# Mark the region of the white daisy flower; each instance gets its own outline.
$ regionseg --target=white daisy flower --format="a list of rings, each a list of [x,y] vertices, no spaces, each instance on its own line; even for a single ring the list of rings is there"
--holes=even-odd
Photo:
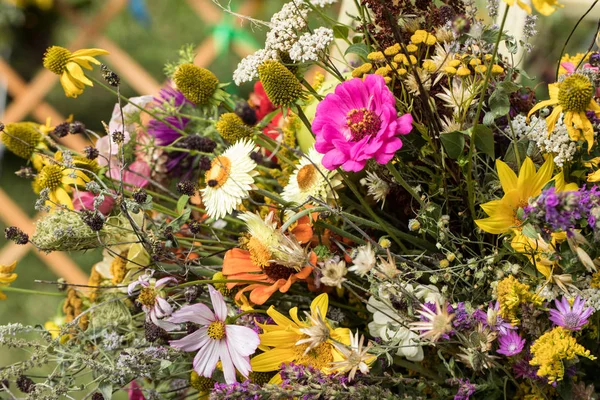
[[[363,277],[373,269],[377,262],[375,254],[369,241],[366,245],[361,246],[356,249],[356,253],[353,258],[353,265],[347,270],[357,274],[362,277]]]
[[[221,155],[213,159],[211,169],[206,172],[205,178],[207,186],[202,190],[202,199],[208,215],[213,218],[221,218],[230,213],[234,210],[241,204],[242,200],[248,197],[248,193],[252,188],[254,180],[256,164],[249,156],[255,148],[255,144],[250,140],[246,139],[242,139],[231,146]]]
[[[342,186],[342,182],[337,171],[330,171],[324,168],[322,164],[323,154],[318,153],[312,146],[305,157],[302,157],[294,172],[290,177],[288,185],[283,189],[282,198],[288,202],[303,205],[312,197],[320,199],[328,203],[335,198],[335,190]]]

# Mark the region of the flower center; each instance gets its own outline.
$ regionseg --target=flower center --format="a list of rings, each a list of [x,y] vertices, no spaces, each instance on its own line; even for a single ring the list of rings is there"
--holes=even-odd
[[[282,279],[286,280],[294,273],[293,269],[277,264],[271,264],[263,268],[264,273],[271,279],[275,281]]]
[[[514,210],[513,219],[513,227],[519,227],[523,222],[518,216],[518,210],[524,208],[529,205],[527,201],[520,201],[516,206]]]
[[[254,237],[252,237],[249,241],[247,245],[249,251],[252,262],[256,265],[264,268],[269,266],[271,257],[271,253],[264,244]]]
[[[154,306],[156,297],[156,292],[153,288],[147,287],[143,287],[145,288],[142,288],[139,295],[138,296],[137,301],[141,304],[145,306],[151,307]]]
[[[207,333],[209,337],[213,339],[214,340],[220,340],[225,337],[226,333],[225,329],[225,325],[222,321],[218,320],[213,322],[209,325]]]
[[[330,343],[325,342],[320,344],[311,350],[304,354],[309,345],[310,344],[304,344],[295,346],[294,349],[296,357],[294,363],[307,366],[311,366],[319,370],[323,370],[330,366],[331,362],[333,362],[332,347]]]
[[[568,329],[574,329],[579,327],[580,321],[579,317],[577,314],[570,312],[565,315],[563,319],[564,321],[564,327]]]
[[[559,104],[568,112],[582,112],[587,110],[594,93],[594,87],[588,78],[580,74],[573,74],[564,80],[560,85],[558,100]]]
[[[367,136],[374,135],[378,133],[381,126],[381,119],[376,115],[374,111],[368,110],[365,108],[351,110],[347,115],[346,123],[350,131],[352,140],[358,141]]]
[[[60,75],[66,70],[66,66],[71,56],[71,52],[63,47],[57,46],[53,46],[48,48],[44,56],[43,63],[44,67],[56,74]]]
[[[297,181],[299,188],[303,191],[307,190],[314,184],[316,179],[318,176],[318,172],[315,166],[311,164],[309,164],[302,167],[298,172],[297,177]]]
[[[227,180],[231,170],[231,160],[224,156],[219,156],[212,161],[211,168],[206,174],[205,178],[208,186],[214,189],[220,188]]]
[[[59,187],[61,183],[62,179],[62,168],[57,165],[52,164],[44,167],[40,172],[38,176],[37,183],[40,189],[48,189],[52,191]]]

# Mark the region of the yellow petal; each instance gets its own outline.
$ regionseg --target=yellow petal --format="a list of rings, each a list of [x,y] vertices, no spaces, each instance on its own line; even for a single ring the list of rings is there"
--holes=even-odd
[[[521,193],[525,187],[529,185],[529,184],[536,174],[536,169],[535,165],[532,160],[527,156],[520,168],[518,177],[517,182],[517,191],[518,189]],[[506,194],[510,191],[505,191]]]
[[[351,342],[350,336],[351,332],[350,329],[346,328],[337,328],[331,331],[331,338],[336,341],[340,342],[346,345],[350,346]]]
[[[514,226],[514,219],[513,215],[501,214],[503,215],[496,215],[492,217],[476,220],[475,222],[479,228],[486,232],[493,234],[502,234],[508,232],[510,228]]]
[[[546,118],[546,121],[548,133],[549,137],[554,130],[557,122],[563,110],[562,107],[558,106],[553,109],[553,110],[551,114]]]
[[[556,0],[551,1],[547,0],[532,0],[534,6],[537,11],[541,14],[545,16],[549,16],[555,12],[557,7],[561,8],[565,6],[557,3]]]
[[[502,200],[495,200],[488,202],[480,205],[480,206],[487,215],[490,216],[494,215],[502,205]]]
[[[553,180],[555,183],[555,188],[557,192],[568,191],[575,191],[579,189],[578,185],[574,183],[570,183],[568,184],[565,182],[564,175],[563,171],[562,171],[554,177]]]
[[[72,210],[73,208],[73,204],[69,195],[66,191],[66,190],[61,187],[58,187],[54,192],[57,200],[59,204],[62,204]]]
[[[259,336],[261,345],[280,348],[285,348],[294,347],[296,343],[303,336],[297,332],[285,330],[280,330],[261,334]]]
[[[544,163],[537,172],[534,177],[534,178],[529,181],[524,183],[528,185],[528,190],[525,190],[525,194],[527,201],[531,197],[539,195],[541,193],[542,189],[551,179],[554,172],[555,164],[552,157],[548,157]]]
[[[598,170],[592,173],[587,176],[587,181],[590,182],[596,182],[600,181],[600,170]]]
[[[79,94],[83,93],[83,85],[79,83],[72,80],[68,72],[64,72],[60,77],[60,81],[63,88],[67,97],[76,98]]]
[[[318,315],[317,314],[317,308],[319,309],[322,319],[323,317],[324,319],[327,314],[328,310],[328,296],[326,293],[322,293],[322,294],[318,296],[312,301],[311,306],[311,311],[314,316]]]
[[[13,282],[17,279],[18,275],[15,273],[11,273],[13,274],[0,274],[0,283],[4,284],[8,284]]]
[[[496,162],[496,168],[504,193],[513,190],[517,188],[517,176],[513,170],[504,162],[498,159]]]
[[[600,115],[600,106],[596,101],[592,99],[590,102],[590,104],[588,106],[588,110],[594,111],[596,115]]]
[[[524,10],[529,14],[533,13],[532,12],[532,10],[530,6],[522,1],[523,0],[517,0],[517,4]]]
[[[93,48],[89,49],[81,49],[76,51],[72,53],[71,58],[71,59],[76,58],[82,56],[90,56],[92,57],[102,55],[107,55],[110,53],[109,52],[103,49],[96,48]]]
[[[276,324],[281,327],[285,327],[289,326],[296,327],[298,326],[292,321],[282,314],[277,311],[272,305],[267,311],[267,314],[272,318],[275,323]]]
[[[11,273],[13,272],[17,265],[17,261],[14,261],[13,263],[6,265],[4,265],[0,264],[0,274],[6,274]]]
[[[77,63],[69,62],[66,66],[67,69],[73,79],[77,80],[82,83],[89,86],[93,86],[93,84],[85,75],[83,71],[79,65]]]
[[[536,105],[530,110],[528,114],[528,118],[534,113],[539,110],[545,107],[549,106],[553,106],[559,103],[557,102],[559,101],[552,99],[548,100],[546,100],[541,102]]]
[[[280,349],[275,349],[269,350],[252,358],[251,362],[252,370],[258,372],[269,372],[278,370],[281,364],[285,362],[289,363],[295,361],[296,357],[295,352],[293,348],[288,348]]]

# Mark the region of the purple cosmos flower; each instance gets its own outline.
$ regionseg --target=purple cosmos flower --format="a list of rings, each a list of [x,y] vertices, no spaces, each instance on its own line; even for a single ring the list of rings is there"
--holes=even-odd
[[[312,128],[316,136],[315,150],[324,155],[322,162],[326,169],[333,170],[341,166],[345,171],[361,171],[368,160],[374,159],[380,164],[386,164],[402,146],[402,142],[398,135],[408,134],[412,129],[412,117],[409,113],[398,118],[395,97],[386,85],[383,77],[373,74],[364,79],[356,78],[343,82],[336,87],[334,93],[330,93],[318,104]]]
[[[162,290],[170,281],[177,281],[172,277],[166,277],[157,280],[153,278],[154,270],[146,270],[145,274],[141,275],[138,280],[134,281],[128,285],[128,294],[131,295],[135,292],[137,287],[141,286],[140,292],[136,301],[142,304],[142,309],[146,314],[148,319],[154,324],[167,331],[171,331],[177,329],[178,325],[162,319],[170,316],[173,311],[172,307],[165,298]]]
[[[554,324],[565,328],[572,331],[581,330],[582,327],[588,323],[588,318],[595,310],[591,307],[584,308],[585,302],[579,295],[574,300],[572,308],[567,298],[563,296],[561,301],[555,300],[555,305],[556,309],[551,309],[549,318]]]
[[[497,351],[498,353],[509,357],[518,354],[523,350],[525,343],[525,339],[522,339],[520,335],[515,331],[510,331],[504,335],[500,335],[498,339],[499,343],[499,348]]]
[[[214,312],[207,306],[201,303],[185,306],[173,314],[169,321],[175,323],[191,322],[201,325],[199,329],[181,339],[170,341],[172,347],[188,352],[198,351],[193,361],[193,369],[201,376],[211,378],[219,360],[221,361],[223,373],[228,384],[236,383],[236,368],[246,379],[251,371],[250,358],[260,343],[259,335],[250,328],[236,325],[226,325],[227,313],[227,306],[221,293],[212,286],[208,285],[211,300]]]

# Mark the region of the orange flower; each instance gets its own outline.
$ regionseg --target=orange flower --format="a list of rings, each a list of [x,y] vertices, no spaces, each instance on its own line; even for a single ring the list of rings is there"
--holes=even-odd
[[[263,304],[277,291],[284,293],[288,291],[292,284],[299,280],[304,280],[309,277],[317,260],[317,255],[312,251],[308,254],[298,245],[307,243],[312,239],[313,233],[310,223],[310,218],[307,216],[299,219],[297,225],[292,231],[292,238],[281,235],[282,245],[291,244],[290,249],[304,252],[307,265],[292,266],[277,262],[277,257],[268,250],[263,251],[270,256],[266,265],[258,265],[256,261],[266,257],[258,257],[251,252],[260,249],[261,245],[253,246],[249,251],[237,248],[227,252],[224,257],[222,273],[229,279],[255,281],[255,284],[237,283],[228,283],[226,288],[230,289],[236,286],[247,285],[237,293],[235,299],[239,301],[244,292],[249,292],[249,300],[255,304]]]

